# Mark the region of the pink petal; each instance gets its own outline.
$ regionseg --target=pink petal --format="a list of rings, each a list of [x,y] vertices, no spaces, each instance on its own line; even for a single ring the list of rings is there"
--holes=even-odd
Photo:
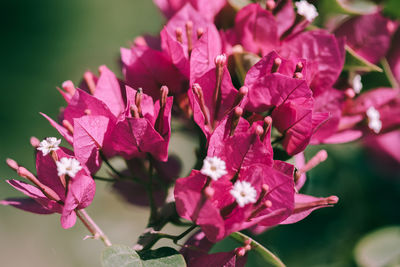
[[[274,106],[278,106],[286,101],[296,99],[296,101],[301,101],[305,99],[310,99],[312,96],[312,92],[305,82],[306,81],[288,77],[278,73],[274,73],[255,79],[256,76],[252,76],[252,79],[245,79],[245,85],[249,87],[248,100],[246,107],[249,111],[258,112],[263,112]]]
[[[305,218],[306,217],[313,211],[320,208],[329,207],[333,205],[333,204],[337,202],[338,198],[334,196],[327,198],[319,198],[307,195],[300,194],[296,194],[295,197],[295,207],[294,211],[291,216],[286,219],[285,221],[281,222],[281,224],[289,224],[297,222]]]
[[[379,108],[380,107],[399,97],[400,95],[400,90],[391,88],[377,88],[364,93],[355,99],[351,109],[347,111],[351,114],[365,113],[369,107]]]
[[[372,63],[376,63],[385,55],[389,48],[391,39],[392,32],[389,30],[388,23],[392,22],[378,13],[352,17],[339,26],[335,31],[335,35],[339,37],[346,37],[346,44],[352,48],[358,54]]]
[[[8,183],[13,187],[27,196],[28,196],[34,200],[39,204],[45,209],[54,212],[61,212],[61,206],[56,202],[47,198],[42,192],[41,190],[40,190],[36,187],[21,181],[15,180],[7,180]]]
[[[334,144],[345,143],[357,140],[358,139],[363,135],[362,131],[356,130],[347,130],[335,134],[323,140],[323,143],[330,144]]]
[[[235,29],[240,45],[241,43],[246,50],[258,54],[264,54],[268,53],[273,49],[278,46],[279,42],[277,24],[274,16],[268,11],[264,9],[258,4],[250,4],[240,10],[237,14],[235,20]]]
[[[318,30],[314,31],[309,31],[301,33],[286,41],[282,46],[280,52],[281,55],[287,58],[305,58],[310,65],[316,64],[316,68],[313,75],[314,77],[311,86],[315,96],[323,92],[326,88],[330,88],[338,78],[344,63],[344,47],[340,40],[338,40],[331,34],[322,30]]]
[[[99,153],[99,149],[103,148],[107,132],[110,134],[111,131],[108,118],[103,116],[82,116],[84,117],[74,119],[74,141],[73,145],[76,156],[79,162],[84,165],[89,169],[90,173],[94,173],[98,171],[101,165],[101,159]]]
[[[390,66],[392,72],[399,85],[400,83],[400,48],[398,44],[400,43],[400,27],[396,32],[392,39],[392,44],[390,49],[386,57]]]
[[[19,209],[30,212],[38,214],[51,214],[55,212],[56,211],[46,209],[46,208],[33,199],[29,198],[8,198],[8,199],[0,201],[0,205],[5,205],[12,206]]]
[[[40,182],[54,190],[62,201],[65,197],[65,189],[58,175],[56,163],[50,154],[43,156],[43,153],[37,153],[36,158],[36,163],[37,177]],[[73,157],[73,152],[65,148],[62,147],[56,151],[58,159],[65,157],[69,158]]]
[[[100,100],[107,104],[108,107],[115,117],[118,117],[124,110],[125,105],[123,100],[120,83],[114,73],[110,71],[107,67],[103,66],[101,68],[101,73],[96,85],[96,88],[94,94],[95,97]]]
[[[74,118],[79,118],[86,115],[86,112],[89,111],[91,115],[98,115],[106,117],[110,119],[113,123],[116,119],[109,109],[105,103],[93,96],[80,89],[77,89],[74,95],[65,110],[63,114],[64,118],[72,124]]]
[[[214,102],[214,94],[216,86],[216,69],[214,68],[210,70],[197,80],[196,81],[201,87],[203,92],[205,105],[208,109],[208,115],[210,121],[208,125],[205,125],[205,120],[203,112],[201,111],[197,96],[193,94],[192,90],[189,90],[188,94],[191,104],[193,112],[194,119],[203,131],[207,138],[212,133],[214,128],[218,126],[220,122],[234,107],[233,105],[238,91],[235,88],[232,83],[230,75],[228,70],[225,66],[223,73],[220,90],[221,97],[221,101],[219,107],[217,115],[216,112],[216,105]]]
[[[159,90],[162,85],[166,85],[171,88],[171,92],[175,94],[180,92],[184,89],[187,89],[187,80],[172,63],[162,52],[154,50],[150,48],[142,47],[133,47],[130,49],[121,48],[121,58],[123,66],[122,70],[127,83],[137,88],[142,87],[145,93],[151,96],[155,99],[159,99]]]
[[[214,61],[216,57],[222,53],[221,40],[220,36],[218,31],[214,25],[210,25],[196,44],[193,49],[190,60],[190,78],[191,84],[212,68],[215,67]]]
[[[61,136],[63,136],[68,143],[72,144],[73,142],[73,137],[67,129],[60,125],[45,114],[43,113],[39,113],[43,116],[50,122],[51,126],[52,126],[59,132]]]

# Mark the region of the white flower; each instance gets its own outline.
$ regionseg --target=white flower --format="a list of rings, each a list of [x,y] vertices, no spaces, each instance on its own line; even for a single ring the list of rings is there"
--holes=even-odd
[[[363,86],[361,80],[361,76],[357,74],[357,75],[354,76],[353,81],[353,88],[354,92],[358,94],[360,93]]]
[[[366,114],[368,118],[368,127],[372,130],[377,134],[379,133],[382,127],[382,123],[380,119],[380,114],[378,110],[377,110],[372,106],[367,109]]]
[[[61,142],[61,139],[58,139],[54,137],[47,137],[46,139],[42,140],[37,148],[37,150],[42,151],[43,155],[45,156],[52,151],[55,151],[59,149],[59,147],[58,147]]]
[[[200,172],[205,175],[209,177],[213,180],[215,181],[217,180],[224,175],[227,174],[225,162],[219,158],[214,156],[215,157],[206,157],[203,162],[203,166]]]
[[[310,22],[314,20],[318,15],[318,14],[317,10],[315,6],[309,3],[305,0],[301,0],[301,1],[295,3],[295,4],[297,8],[297,13],[303,16]]]
[[[65,174],[72,178],[82,169],[82,167],[79,162],[74,158],[68,158],[64,157],[60,159],[62,160],[56,162],[58,174],[60,176]]]
[[[244,181],[237,181],[234,185],[233,189],[231,191],[230,189],[230,194],[234,197],[239,206],[240,207],[244,207],[246,204],[251,203],[255,203],[257,200],[257,193],[253,186],[248,182]]]

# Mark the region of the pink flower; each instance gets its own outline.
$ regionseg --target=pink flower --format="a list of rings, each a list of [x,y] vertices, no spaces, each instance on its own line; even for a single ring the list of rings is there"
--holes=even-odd
[[[392,21],[384,17],[379,13],[373,13],[375,14],[370,14],[352,17],[340,25],[335,31],[335,35],[338,37],[346,37],[346,44],[359,55],[372,63],[377,63],[387,52],[389,48],[392,34],[394,30],[394,25]]]
[[[299,16],[295,17],[291,1],[282,1],[276,6],[272,6],[271,11],[261,8],[259,4],[252,4],[248,5],[239,11],[236,16],[234,29],[226,32],[226,38],[231,45],[239,44],[243,46],[245,50],[264,56],[274,50],[278,51],[281,56],[290,59],[304,59],[308,62],[307,67],[308,72],[306,78],[308,84],[316,96],[332,86],[339,76],[344,63],[345,50],[344,49],[344,41],[325,31],[320,30],[301,32],[310,22],[303,17]]]
[[[214,130],[232,109],[239,105],[244,106],[244,99],[248,90],[245,86],[238,91],[233,86],[229,72],[225,65],[226,63],[226,59],[225,55],[216,56],[215,63],[216,67],[210,70],[202,76],[198,78],[192,86],[191,90],[188,91],[188,95],[195,122],[200,126],[200,127],[208,139]]]
[[[230,116],[224,119],[211,136],[209,141],[208,158],[215,157],[225,162],[226,171],[218,173],[223,174],[214,180],[194,169],[188,177],[178,179],[175,188],[175,197],[178,214],[185,219],[191,220],[200,226],[210,241],[215,242],[225,237],[231,233],[258,224],[266,226],[276,225],[289,216],[293,207],[294,186],[293,178],[273,168],[272,151],[269,136],[269,124],[263,126],[255,124],[252,128],[247,121],[237,116],[238,112],[231,112]]]
[[[128,159],[135,157],[144,157],[146,152],[152,154],[158,161],[167,161],[168,157],[168,146],[171,133],[171,111],[173,98],[168,96],[168,88],[164,85],[160,90],[160,99],[154,103],[152,98],[141,91],[127,87],[126,92],[128,101],[127,106],[128,113],[125,119],[118,122],[114,130],[112,138],[113,149],[119,154]]]
[[[305,65],[308,63],[299,61],[296,65],[293,61],[288,61],[279,57],[275,52],[271,52],[251,68],[246,75],[245,84],[249,89],[248,98],[248,102],[246,106],[246,110],[259,113],[269,111],[273,120],[273,124],[282,134],[282,140],[283,146],[289,155],[294,155],[304,150],[308,144],[311,137],[321,123],[328,119],[329,114],[325,112],[314,112],[314,101],[311,90],[307,85],[306,81],[302,79],[306,75]],[[299,78],[294,78],[283,75],[277,72],[288,73]]]
[[[342,128],[350,128],[359,126],[361,130],[363,130],[364,134],[371,134],[373,135],[394,130],[400,125],[400,90],[391,88],[377,88],[362,94],[349,103],[345,111],[346,118],[353,118],[352,123],[345,124],[346,120],[342,122]]]
[[[155,99],[158,99],[158,91],[161,85],[165,85],[172,89],[172,95],[180,95],[186,91],[191,83],[208,71],[214,67],[214,60],[216,56],[222,53],[221,42],[219,34],[214,24],[206,20],[203,15],[194,9],[190,4],[186,4],[170,19],[160,34],[161,38],[160,48],[149,47],[148,43],[140,41],[129,49],[121,49],[121,54],[123,66],[123,73],[128,84],[134,87],[142,87],[145,93],[151,96]],[[184,102],[184,99],[178,99],[179,102]]]
[[[8,159],[7,164],[18,173],[19,176],[30,181],[34,185],[17,180],[8,180],[7,182],[16,189],[30,198],[17,198],[4,200],[0,202],[3,205],[10,205],[23,210],[39,214],[61,213],[61,224],[63,228],[70,228],[76,223],[76,210],[83,209],[90,205],[94,197],[95,191],[95,183],[86,169],[81,166],[79,162],[75,159],[73,152],[63,147],[45,155],[41,152],[37,153],[36,158],[36,163],[37,177],[23,167],[19,166],[15,161]]]
[[[88,167],[91,173],[95,173],[101,167],[101,161],[99,151],[100,150],[108,157],[115,155],[111,140],[113,130],[118,120],[124,117],[126,97],[122,91],[123,85],[111,71],[105,66],[100,66],[100,77],[98,78],[90,72],[84,73],[84,79],[81,85],[82,89],[75,88],[72,82],[68,81],[63,84],[63,90],[60,90],[68,104],[60,116],[61,125],[50,118],[46,115],[42,114],[74,148],[76,156],[81,163]]]

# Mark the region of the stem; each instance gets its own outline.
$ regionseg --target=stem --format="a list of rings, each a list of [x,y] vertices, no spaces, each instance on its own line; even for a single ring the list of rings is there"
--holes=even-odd
[[[394,88],[398,88],[399,86],[399,85],[396,80],[396,79],[393,74],[393,72],[392,72],[388,62],[386,58],[383,58],[381,61],[382,66],[385,73],[393,89]]]
[[[246,240],[251,240],[251,249],[258,254],[267,262],[273,265],[274,266],[281,267],[285,267],[285,264],[275,255],[270,251],[254,240],[246,235],[240,232],[234,232],[228,237],[230,237],[239,243],[243,245],[244,245]]]
[[[100,149],[99,152],[101,158],[106,164],[117,176],[122,177],[124,176],[119,172],[111,165],[106,157]]]
[[[81,210],[76,210],[76,213],[78,217],[89,231],[92,235],[93,235],[94,239],[101,239],[105,245],[106,246],[111,246],[112,244],[108,238],[101,229],[88,214],[84,209],[79,209]]]
[[[186,230],[184,232],[177,236],[175,236],[174,240],[173,238],[174,243],[178,243],[177,242],[188,234],[198,226],[194,224]]]
[[[157,209],[154,198],[152,186],[153,186],[153,168],[154,170],[153,163],[153,159],[151,155],[149,154],[148,156],[149,160],[149,171],[148,169],[149,177],[149,181],[146,185],[146,189],[148,194],[151,211],[149,220],[149,224],[150,224],[154,221],[155,221],[158,216],[157,211]]]

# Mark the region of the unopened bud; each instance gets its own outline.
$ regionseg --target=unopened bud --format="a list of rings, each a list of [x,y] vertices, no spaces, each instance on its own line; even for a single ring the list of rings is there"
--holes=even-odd
[[[282,63],[282,60],[279,58],[275,58],[272,66],[271,73],[273,73],[277,72],[279,68]]]
[[[246,249],[244,247],[240,247],[235,249],[235,253],[238,257],[242,257],[245,256],[246,252]]]
[[[207,199],[211,199],[214,195],[215,191],[212,187],[208,186],[204,189],[204,193],[207,198]]]
[[[15,160],[8,158],[6,160],[7,165],[12,169],[16,171],[17,171],[19,167],[18,163]]]
[[[72,81],[68,80],[64,82],[63,81],[62,87],[66,92],[72,96],[73,96],[76,90],[74,85]]]
[[[215,60],[215,64],[218,68],[219,65],[221,67],[225,65],[226,63],[226,61],[227,59],[225,54],[221,54],[221,55],[216,56]]]
[[[303,79],[303,74],[300,72],[295,72],[293,78],[299,79]]]
[[[95,91],[96,86],[93,73],[89,71],[86,71],[83,76],[84,79],[88,87],[90,93],[93,95]]]
[[[276,7],[276,3],[272,0],[267,0],[266,5],[266,9],[270,11],[271,11]]]
[[[355,97],[356,93],[355,92],[353,89],[354,88],[349,88],[345,90],[345,95],[346,97],[351,99]]]
[[[37,138],[33,136],[33,137],[30,138],[30,144],[35,148],[39,147],[40,143],[40,140]]]

